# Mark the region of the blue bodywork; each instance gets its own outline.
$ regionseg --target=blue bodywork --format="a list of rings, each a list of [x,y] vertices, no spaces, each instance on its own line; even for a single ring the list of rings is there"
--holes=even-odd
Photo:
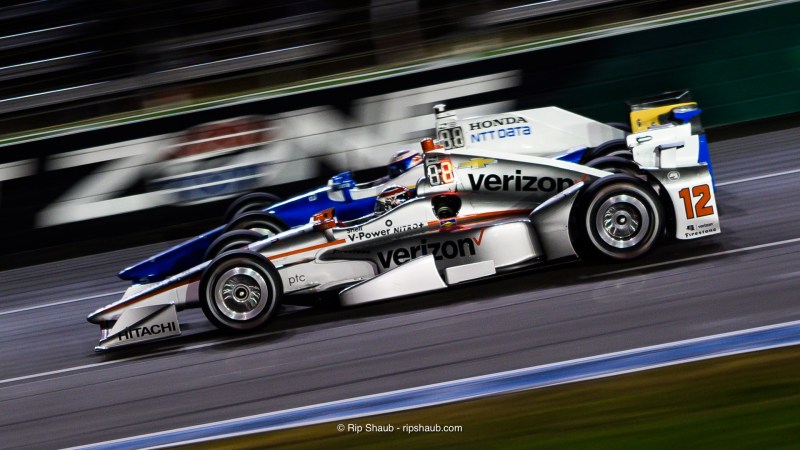
[[[373,213],[376,197],[373,196],[354,200],[349,192],[356,186],[348,171],[332,178],[332,186],[327,186],[269,206],[264,210],[275,217],[289,228],[306,224],[313,215],[323,210],[335,208],[337,219],[344,221],[352,220]],[[225,224],[199,236],[170,248],[154,256],[122,270],[117,276],[123,279],[141,283],[158,281],[202,263],[206,251],[212,242],[225,232]],[[343,194],[344,201],[331,200],[329,193],[335,190]]]
[[[586,148],[582,148],[570,152],[557,158],[559,160],[579,164],[583,157],[586,151]]]
[[[699,136],[699,155],[698,162],[707,164],[712,180],[712,184],[716,190],[716,188],[712,166],[710,156],[708,144],[705,132]]]
[[[699,155],[698,162],[703,163],[707,165],[712,179],[712,185],[714,181],[714,178],[707,139],[705,134],[703,131],[699,136]],[[674,117],[682,123],[691,123],[692,119],[698,118],[703,110],[700,108],[696,108],[684,111],[677,111],[673,113]]]

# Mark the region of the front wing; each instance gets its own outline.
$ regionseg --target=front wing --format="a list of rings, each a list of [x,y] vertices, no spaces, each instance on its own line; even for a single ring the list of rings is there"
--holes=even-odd
[[[95,349],[99,351],[121,346],[160,339],[181,334],[175,304],[171,304],[134,307],[125,310],[112,328],[103,330],[99,344]]]

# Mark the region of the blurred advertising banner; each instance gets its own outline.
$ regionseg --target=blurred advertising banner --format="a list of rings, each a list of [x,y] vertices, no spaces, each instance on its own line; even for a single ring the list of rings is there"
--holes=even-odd
[[[61,194],[51,200],[34,216],[34,227],[41,228],[145,210],[166,205],[185,206],[227,198],[249,191],[319,177],[324,167],[339,171],[377,168],[385,165],[392,153],[406,147],[418,145],[419,139],[432,135],[433,123],[432,104],[445,101],[454,101],[480,93],[492,100],[459,110],[465,116],[499,112],[513,108],[513,102],[491,94],[518,86],[520,82],[519,71],[507,71],[362,98],[356,97],[347,105],[321,105],[267,115],[247,115],[193,125],[182,131],[49,155],[44,162],[41,173],[57,176],[68,171],[77,175]]]

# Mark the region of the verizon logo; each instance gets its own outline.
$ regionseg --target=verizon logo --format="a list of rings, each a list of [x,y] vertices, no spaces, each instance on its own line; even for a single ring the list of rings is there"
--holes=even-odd
[[[384,269],[388,269],[393,265],[401,265],[407,262],[422,256],[433,255],[435,260],[453,259],[476,255],[476,247],[480,247],[483,239],[484,229],[482,229],[477,237],[465,238],[435,242],[429,242],[423,238],[418,245],[390,249],[384,252],[378,252],[378,259],[379,263]]]

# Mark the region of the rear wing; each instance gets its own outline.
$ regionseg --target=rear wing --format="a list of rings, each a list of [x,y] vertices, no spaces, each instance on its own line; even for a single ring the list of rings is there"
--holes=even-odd
[[[633,132],[626,139],[634,160],[659,183],[664,196],[669,197],[674,223],[674,236],[678,239],[692,239],[719,233],[720,226],[708,144],[700,122],[700,109],[687,90],[662,93],[655,96],[638,99],[627,102]]]

